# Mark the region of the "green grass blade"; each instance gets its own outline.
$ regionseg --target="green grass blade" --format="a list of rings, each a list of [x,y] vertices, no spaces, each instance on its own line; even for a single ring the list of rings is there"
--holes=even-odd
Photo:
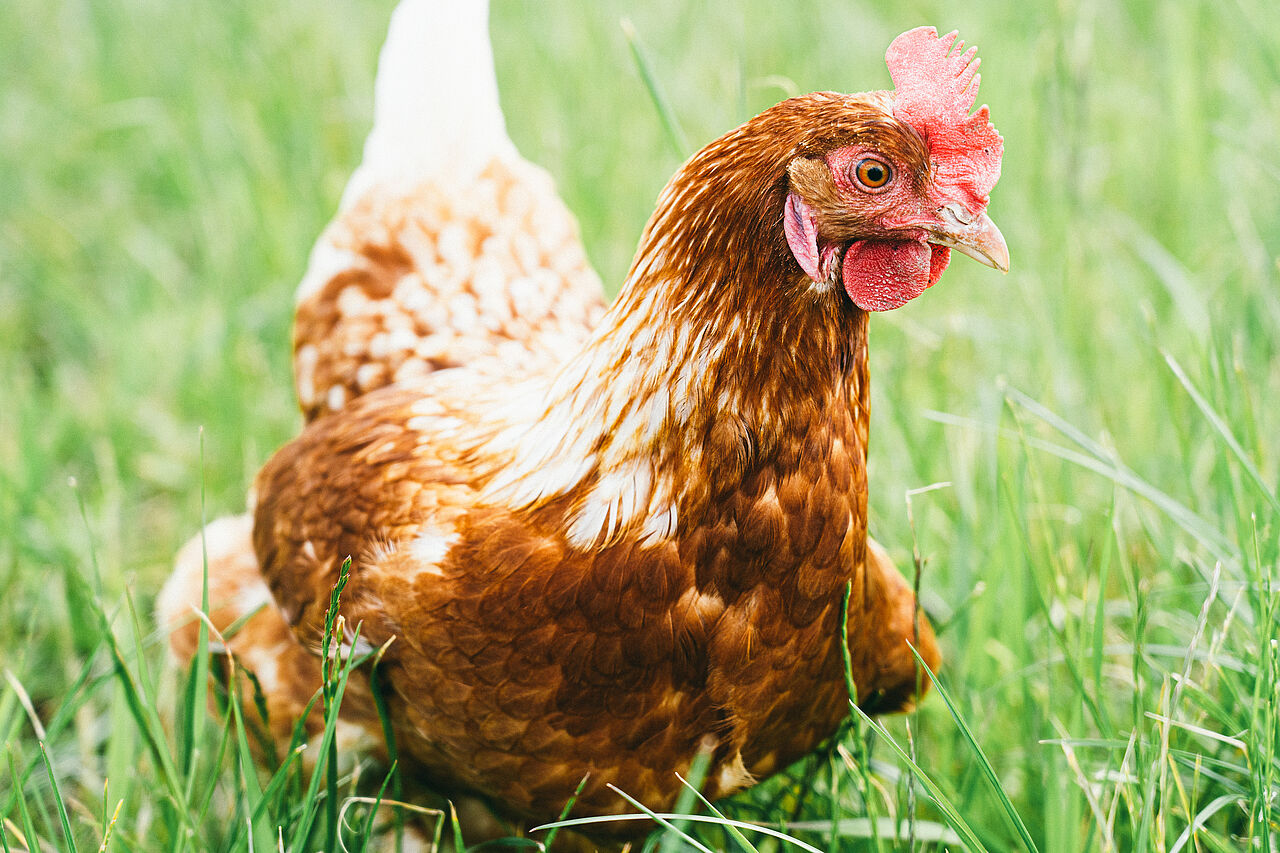
[[[239,688],[234,671],[230,680],[229,707],[233,737],[236,745],[237,775],[240,786],[240,798],[248,814],[248,830],[251,841],[256,849],[269,849],[275,834],[273,827],[262,821],[266,799],[257,774],[257,765],[248,741],[247,731],[237,693]]]
[[[266,813],[269,806],[284,798],[286,787],[294,777],[294,773],[300,767],[302,752],[305,747],[306,737],[304,721],[308,719],[320,697],[318,690],[307,704],[295,725],[289,746],[284,759],[264,788],[262,799],[250,817],[256,822]]]
[[[323,650],[322,669],[324,676],[322,686],[325,703],[326,729],[331,717],[336,728],[338,713],[338,703],[335,699],[334,690],[336,679],[332,674],[332,667],[336,665],[337,650],[342,640],[335,635],[339,630],[339,613],[341,594],[350,578],[351,558],[347,557],[340,568],[339,577],[333,588],[326,616],[322,646]],[[328,739],[326,747],[327,757],[325,761],[326,777],[326,796],[325,805],[327,849],[333,850],[337,848],[339,830],[338,823],[339,804],[337,795],[338,785],[338,757],[336,737]],[[352,657],[347,657],[345,670],[349,671],[352,665]]]
[[[582,777],[575,790],[572,796],[565,804],[560,813],[557,820],[561,821],[565,820],[580,796],[590,778],[588,773]],[[559,831],[559,827],[553,827],[547,834],[542,844],[547,848],[550,849]]]
[[[120,816],[125,801],[122,799],[117,801],[117,804],[110,818],[106,820],[103,834],[103,838],[99,846],[98,853],[107,853],[113,833]]]
[[[207,695],[209,675],[209,625],[205,619],[198,619],[197,624],[197,646],[189,668],[183,693],[182,720],[178,750],[179,769],[188,776],[188,788],[198,774],[195,760],[199,742],[205,730],[204,724],[207,717]],[[200,533],[202,568],[201,612],[206,615],[210,613],[209,590],[209,563],[206,537],[207,513],[205,490],[205,450],[203,426],[199,432],[200,482]]]
[[[381,655],[374,660],[370,670],[369,685],[380,724],[390,765],[390,778],[392,782],[392,796],[397,805],[393,806],[393,817],[397,850],[402,849],[404,836],[404,811],[398,804],[404,801],[403,785],[399,771],[399,756],[394,731],[384,690],[382,675],[380,668]]]
[[[686,785],[688,790],[692,790],[704,807],[715,817],[720,819],[730,838],[746,853],[757,853],[756,847],[745,837],[737,826],[732,824],[721,811],[717,809],[713,803],[705,797],[697,787],[690,784],[681,776],[681,783]]]
[[[110,651],[114,675],[124,690],[127,706],[160,773],[163,790],[168,794],[175,815],[185,828],[195,830],[189,810],[185,806],[184,789],[164,735],[164,728],[155,704],[149,701],[139,689],[99,600],[91,594],[87,599],[91,604],[91,616],[98,633]],[[83,585],[84,581],[77,571],[71,570],[67,575]],[[73,711],[68,709],[68,721]]]
[[[124,591],[124,607],[130,618],[133,657],[128,660],[135,669],[135,677],[145,699],[152,705],[159,707],[159,698],[156,693],[156,684],[150,677],[149,664],[151,656],[148,652],[148,635],[139,616],[133,590],[127,587]],[[114,625],[116,620],[109,620]]]
[[[77,710],[85,699],[83,692],[86,684],[91,682],[97,655],[96,651],[85,660],[78,675],[69,687],[65,698],[45,728],[45,734],[41,739],[55,742],[73,721]],[[0,814],[8,814],[40,761],[37,755],[27,761],[19,778],[0,809]],[[111,680],[113,675],[102,676],[101,681]]]
[[[929,793],[930,798],[942,813],[946,821],[961,837],[964,844],[968,849],[977,853],[988,853],[986,846],[982,844],[977,835],[937,784],[911,757],[909,751],[904,748],[880,725],[858,707],[854,706],[855,713],[862,719],[863,723],[879,734],[882,738],[917,777]]]
[[[688,781],[682,779],[683,786],[672,811],[676,814],[683,814],[691,812],[699,798],[697,788],[704,783],[711,756],[711,751],[705,743],[699,749],[690,765]],[[679,853],[679,837],[673,834],[667,834],[662,839],[658,853]],[[677,820],[675,824],[677,831],[683,835],[686,831],[684,822]]]
[[[455,850],[467,850],[454,804],[450,801],[449,805],[450,809],[450,818],[449,820],[453,845]]]
[[[857,688],[852,673],[852,661],[848,638],[848,623],[851,597],[852,593],[852,579],[846,583],[841,603],[840,618],[841,648],[844,678],[848,700],[852,706],[856,706],[858,702]]]
[[[671,820],[685,819],[691,822],[726,826],[762,834],[810,853],[824,853],[821,850],[770,826],[754,823],[705,815],[683,815],[672,813],[656,813],[635,803],[625,793],[617,792],[642,810],[642,814],[625,814],[577,818],[533,827],[530,831],[539,831],[555,827],[569,828],[609,822],[643,820],[653,820],[660,823]],[[700,849],[706,849],[694,840],[690,842]]]
[[[937,675],[931,672],[913,645],[909,647],[923,671],[927,673],[933,686],[944,702],[952,718],[961,732],[965,741],[976,757],[984,777],[998,800],[1009,822],[1016,830],[1027,850],[1038,853],[1038,848],[1018,811],[1012,803],[992,765],[971,729],[955,705],[949,693]]]
[[[30,850],[40,850],[40,841],[34,825],[25,797],[22,793],[22,779],[15,768],[13,752],[10,747],[7,757],[10,774],[15,786],[13,804],[17,809],[22,826],[22,831],[25,835],[25,846]]]
[[[634,807],[640,810],[665,829],[702,853],[714,853],[710,849],[684,831],[675,821],[691,818],[695,816],[673,814],[667,815],[661,815],[651,810],[634,798],[610,783],[608,788],[616,793]]]
[[[1097,727],[1108,737],[1111,733],[1111,724],[1102,707],[1090,692],[1080,668],[1081,663],[1077,658],[1064,632],[1056,625],[1051,617],[1051,604],[1049,596],[1036,573],[1032,572],[1029,576],[1029,582],[1035,594],[1035,599],[1047,630],[1053,638],[1061,653],[1059,658],[1067,670],[1083,704]],[[1018,533],[1025,549],[1030,553],[1031,545],[1028,532],[1023,529],[1021,521],[1011,500],[1010,487],[1007,482],[1001,482],[1001,491],[1007,498],[1001,503],[1010,517],[1010,527]],[[1023,436],[1024,445],[1027,439]]]
[[[1106,536],[1102,538],[1102,552],[1096,574],[1098,591],[1093,617],[1094,623],[1092,637],[1091,673],[1094,696],[1101,697],[1105,695],[1103,679],[1103,666],[1105,653],[1106,601],[1106,593],[1115,542],[1114,537]],[[1108,528],[1114,518],[1116,510],[1116,493],[1114,489],[1107,517]]]
[[[214,768],[222,769],[232,738],[232,728],[231,709],[229,706],[222,723],[218,746],[215,752],[215,759],[210,766]],[[218,775],[210,772],[205,780],[205,787],[203,799],[196,810],[196,824],[203,824],[207,817],[217,791]]]
[[[164,728],[154,703],[149,701],[139,689],[100,602],[96,596],[89,594],[86,599],[91,605],[90,616],[99,636],[105,641],[111,654],[114,672],[125,693],[127,705],[161,774],[164,787],[174,804],[185,803],[184,790],[179,781],[180,777],[163,734]],[[69,581],[87,586],[79,572],[71,568],[67,574]],[[178,809],[179,817],[186,826],[193,829],[189,813],[185,809]],[[72,712],[68,711],[68,723]]]
[[[337,666],[335,634],[342,591],[349,579],[351,560],[347,557],[340,568],[339,576],[331,592],[322,641],[322,692],[325,714],[325,724],[319,749],[319,755],[304,800],[302,816],[295,827],[290,847],[299,850],[305,845],[315,819],[322,778],[331,784],[324,795],[330,799],[336,798],[336,768],[330,768],[336,761],[336,730],[341,702],[350,673],[357,662],[354,655],[348,655],[335,676],[332,667]],[[335,849],[337,824],[336,807],[331,812],[326,804],[326,832],[333,832],[325,836],[333,842],[329,849]],[[352,642],[353,649],[359,638],[360,626],[356,626]]]
[[[127,704],[151,755],[158,765],[164,786],[175,804],[183,803],[183,791],[178,774],[163,736],[163,728],[155,708],[144,701],[113,636],[109,636],[108,640],[116,675],[124,689]],[[189,825],[189,816],[183,811],[184,816]]]
[[[868,817],[872,822],[873,829],[878,826],[878,803],[875,796],[870,766],[870,757],[868,744],[864,737],[858,716],[851,714],[850,723],[854,744],[853,757],[857,765],[862,800]],[[857,689],[852,672],[852,661],[848,630],[849,613],[852,593],[852,579],[846,585],[842,598],[840,614],[840,632],[843,673],[849,704],[852,709],[856,709],[858,700]],[[877,835],[872,841],[877,851],[882,849],[881,840]]]
[[[360,838],[360,844],[356,853],[364,853],[373,834],[373,825],[377,812],[383,801],[385,793],[396,773],[397,768],[394,761],[390,766],[381,784],[364,823]]]
[[[54,772],[53,767],[48,755],[45,743],[41,741],[39,745],[41,754],[50,784],[57,812],[61,826],[64,840],[70,853],[76,853],[77,847],[71,827],[64,800]]]
[[[1219,560],[1238,567],[1240,560],[1239,549],[1210,522],[1145,479],[1093,442],[1086,439],[1069,423],[1029,397],[1011,392],[1010,396],[1024,408],[1086,449],[1092,455],[1084,456],[1032,436],[1025,438],[1028,444],[1104,476],[1134,493],[1142,496],[1158,507],[1184,530],[1201,542]]]
[[[1254,484],[1257,490],[1267,501],[1274,512],[1280,512],[1280,500],[1273,489],[1266,481],[1244,449],[1223,416],[1207,401],[1171,353],[1161,350],[1162,355],[1171,371],[1222,441],[1235,457]]]
[[[1105,477],[1126,489],[1147,499],[1227,566],[1239,567],[1240,562],[1240,550],[1210,522],[1115,459],[1113,455],[1096,456],[1078,452],[1034,436],[1025,436],[1026,444]],[[1079,431],[1057,415],[1025,395],[1009,390],[1008,398],[1079,444]],[[926,412],[925,417],[938,422],[981,428],[981,423],[940,412]],[[1097,447],[1096,443],[1084,439],[1086,449]],[[1019,437],[1017,433],[1001,429],[1000,434]]]
[[[657,78],[647,52],[634,26],[629,19],[623,18],[620,24],[635,64],[661,120],[669,141],[676,155],[682,159],[688,156],[691,150],[689,141]]]

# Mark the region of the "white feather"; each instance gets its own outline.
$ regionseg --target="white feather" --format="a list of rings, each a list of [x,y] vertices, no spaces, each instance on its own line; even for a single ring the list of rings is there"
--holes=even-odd
[[[362,163],[350,179],[340,206],[345,211],[370,189],[386,182],[400,187],[434,177],[460,178],[482,167],[496,155],[514,154],[501,110],[488,31],[488,0],[402,0],[392,15],[387,39],[380,55],[375,88],[374,124],[366,141]]]
[[[424,571],[430,574],[441,575],[440,565],[459,538],[455,530],[445,533],[428,525],[423,525],[419,533],[411,542],[409,546],[411,555],[418,563],[418,571]]]

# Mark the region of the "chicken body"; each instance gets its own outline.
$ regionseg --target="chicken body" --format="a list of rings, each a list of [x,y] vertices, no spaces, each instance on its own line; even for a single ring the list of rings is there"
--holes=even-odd
[[[248,555],[248,522],[230,523],[210,565],[211,590],[239,602],[270,601],[228,645],[259,674],[281,737],[318,686],[316,658],[329,594],[344,558],[353,559],[342,615],[374,647],[391,640],[382,663],[398,748],[441,793],[479,793],[501,814],[524,820],[553,819],[585,777],[574,815],[628,811],[612,783],[659,811],[672,805],[694,756],[709,751],[708,796],[739,792],[819,745],[848,713],[839,615],[849,594],[848,648],[859,699],[872,711],[896,711],[911,701],[921,681],[908,641],[935,667],[937,647],[908,587],[867,533],[868,307],[894,307],[938,280],[952,246],[1007,266],[1003,243],[983,212],[993,178],[937,180],[954,163],[928,143],[942,128],[894,115],[916,103],[887,92],[850,96],[821,93],[782,102],[694,155],[662,193],[619,299],[605,312],[570,219],[542,176],[500,144],[462,173],[476,194],[464,205],[448,181],[362,182],[318,247],[300,297],[295,353],[300,399],[311,423],[260,472]],[[162,619],[173,625],[198,592],[200,572],[187,558],[162,596]],[[378,731],[367,684],[352,688],[343,714],[357,728]],[[885,167],[889,196],[865,185],[868,157]],[[970,122],[971,88],[965,77],[955,123]],[[972,156],[998,155],[998,137],[979,135]],[[973,76],[945,43],[948,74]],[[911,62],[938,41],[917,30]],[[175,649],[190,654],[192,630],[175,632]],[[601,830],[635,833],[634,823]]]

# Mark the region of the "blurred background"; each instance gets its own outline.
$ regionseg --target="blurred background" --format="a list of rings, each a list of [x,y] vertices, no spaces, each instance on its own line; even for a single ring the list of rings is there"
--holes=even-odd
[[[910,575],[918,556],[924,602],[942,629],[945,685],[987,757],[982,759],[936,694],[913,720],[889,724],[990,849],[1020,849],[1010,803],[1043,850],[1082,850],[1271,848],[1280,670],[1275,651],[1280,294],[1280,26],[1269,1],[845,2],[564,3],[494,0],[492,32],[509,131],[524,155],[552,171],[606,284],[617,288],[657,193],[685,156],[770,104],[802,91],[888,89],[883,50],[897,33],[926,22],[981,46],[982,92],[1007,148],[989,213],[1006,235],[1014,264],[1007,278],[961,259],[926,297],[873,320],[872,530]],[[49,748],[64,799],[94,801],[107,777],[126,802],[120,842],[148,850],[145,780],[129,787],[140,735],[125,734],[110,680],[76,682],[102,651],[71,578],[84,577],[121,634],[139,638],[141,666],[159,668],[163,647],[151,633],[151,603],[176,549],[208,518],[242,509],[251,475],[299,426],[289,367],[293,289],[355,163],[371,118],[373,70],[393,2],[11,0],[0,6],[0,668],[0,729],[19,770],[39,755],[31,716],[48,721],[74,696],[74,713]],[[865,814],[863,798],[880,797],[876,815],[941,822],[938,808],[908,786],[896,755],[879,743],[872,787],[840,793],[805,769],[782,809],[807,786],[829,805],[801,802],[792,813],[811,818]],[[628,19],[669,109],[657,107],[621,23]],[[48,778],[0,774],[0,808],[20,786],[37,799]],[[875,844],[850,828],[847,849]]]

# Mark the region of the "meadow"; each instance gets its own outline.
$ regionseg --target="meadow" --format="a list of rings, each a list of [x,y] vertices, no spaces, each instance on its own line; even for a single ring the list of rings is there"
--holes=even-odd
[[[927,22],[981,45],[982,93],[1007,147],[990,214],[1006,235],[1014,262],[1007,278],[959,258],[938,287],[903,309],[872,319],[871,531],[919,581],[946,657],[940,685],[911,716],[852,723],[836,744],[776,780],[717,806],[728,817],[763,822],[794,840],[691,823],[651,842],[665,849],[866,850],[1220,851],[1277,849],[1280,802],[1280,577],[1280,29],[1269,0],[987,2],[571,3],[495,0],[493,37],[509,130],[523,154],[552,171],[604,280],[616,288],[659,189],[687,154],[766,106],[800,91],[888,88],[883,51],[896,33]],[[387,769],[356,759],[316,784],[298,768],[277,777],[249,769],[236,720],[205,713],[199,680],[172,671],[150,611],[176,550],[206,519],[242,510],[252,473],[299,428],[288,353],[293,294],[311,244],[333,211],[369,126],[376,55],[392,2],[12,0],[0,5],[0,671],[0,849],[151,851],[301,849],[364,844],[364,805],[349,797],[375,795]],[[330,803],[344,803],[347,826],[332,838]]]

